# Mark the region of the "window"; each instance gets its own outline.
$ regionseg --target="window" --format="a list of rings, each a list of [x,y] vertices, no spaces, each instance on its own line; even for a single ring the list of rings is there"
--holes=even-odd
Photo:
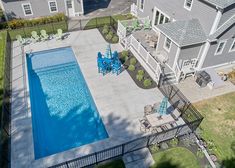
[[[223,54],[222,53],[226,43],[226,41],[221,41],[221,43],[220,41],[216,50],[215,55]]]
[[[229,52],[231,52],[235,51],[235,38],[230,48]]]
[[[144,1],[146,0],[140,0],[140,7],[139,5],[140,10],[142,10],[143,12],[144,8]]]
[[[193,2],[193,0],[185,0],[184,4],[184,8],[188,10],[191,10]]]
[[[25,16],[33,15],[32,8],[31,9],[31,4],[29,3],[24,3],[26,4],[22,4],[22,6]]]
[[[50,1],[48,2],[49,6],[49,9],[51,13],[58,12],[57,8],[57,4],[56,1]]]
[[[170,50],[172,41],[170,39],[166,37],[164,45],[164,47],[169,53]]]
[[[170,22],[170,18],[168,17],[164,14],[158,10],[156,10],[154,24],[155,25],[166,23]]]

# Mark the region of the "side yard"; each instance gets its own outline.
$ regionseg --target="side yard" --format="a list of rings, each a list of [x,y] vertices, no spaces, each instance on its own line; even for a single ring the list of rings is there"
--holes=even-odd
[[[220,163],[224,164],[228,164],[235,168],[235,110],[235,92],[227,94],[207,100],[196,103],[195,106],[204,117],[204,119],[200,126],[199,134],[205,142],[205,146],[206,146],[210,154],[215,154],[217,157]]]
[[[5,167],[7,166],[6,159],[2,159],[7,157],[3,155],[7,155],[6,151],[7,149],[5,148],[7,144],[6,145],[7,139],[7,137],[3,131],[2,126],[4,121],[3,120],[2,108],[3,98],[3,87],[4,83],[3,78],[4,80],[4,73],[3,75],[5,62],[4,57],[6,46],[6,32],[2,32],[4,31],[0,32],[0,126],[1,124],[0,133],[0,167]]]

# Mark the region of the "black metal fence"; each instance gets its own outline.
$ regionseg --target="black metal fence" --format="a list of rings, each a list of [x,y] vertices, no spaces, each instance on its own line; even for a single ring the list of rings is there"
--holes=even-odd
[[[1,94],[2,101],[1,106],[1,110],[0,127],[1,125],[0,132],[0,141],[1,139],[0,146],[0,156],[1,154],[0,161],[0,167],[9,167],[10,159],[10,113],[11,104],[10,106],[11,86],[11,40],[9,35],[6,31],[6,39],[4,38],[6,41],[6,46],[5,51],[3,48],[4,53],[2,70],[3,74]]]
[[[106,16],[104,17],[98,17],[90,19],[91,18],[87,19],[71,20],[68,21],[68,31],[72,31],[85,30],[97,28],[103,27],[104,25],[108,25],[112,27],[115,30],[117,30],[117,26],[118,24],[116,20],[111,16]]]
[[[188,128],[187,124],[179,126],[178,126],[163,132],[150,135],[141,137],[132,141],[119,145],[115,146],[111,148],[107,149],[97,152],[72,160],[63,163],[50,167],[51,168],[76,168],[85,167],[97,164],[101,162],[103,162],[107,160],[112,159],[123,156],[125,154],[139,150],[143,148],[148,147],[157,143],[163,142],[171,139],[175,137],[179,137],[186,134],[190,134],[191,130]]]
[[[186,124],[193,130],[191,131],[195,131],[198,126],[199,126],[203,119],[203,117],[191,103],[183,94],[177,87],[177,86],[170,83],[166,81],[161,81],[159,86],[159,90],[163,93],[162,94],[166,96],[173,107],[178,109],[181,113],[182,114],[181,116]]]

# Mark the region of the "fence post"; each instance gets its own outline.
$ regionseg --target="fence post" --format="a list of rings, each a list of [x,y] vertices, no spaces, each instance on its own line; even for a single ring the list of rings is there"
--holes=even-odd
[[[56,33],[54,27],[54,23],[52,21],[51,26],[52,24],[52,29],[53,33]]]
[[[125,151],[125,144],[122,144],[122,155],[124,155]]]

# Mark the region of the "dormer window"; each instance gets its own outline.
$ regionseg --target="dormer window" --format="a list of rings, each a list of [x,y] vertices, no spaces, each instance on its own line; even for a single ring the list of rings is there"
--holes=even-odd
[[[184,4],[184,8],[188,10],[191,10],[193,2],[193,0],[185,0]]]

